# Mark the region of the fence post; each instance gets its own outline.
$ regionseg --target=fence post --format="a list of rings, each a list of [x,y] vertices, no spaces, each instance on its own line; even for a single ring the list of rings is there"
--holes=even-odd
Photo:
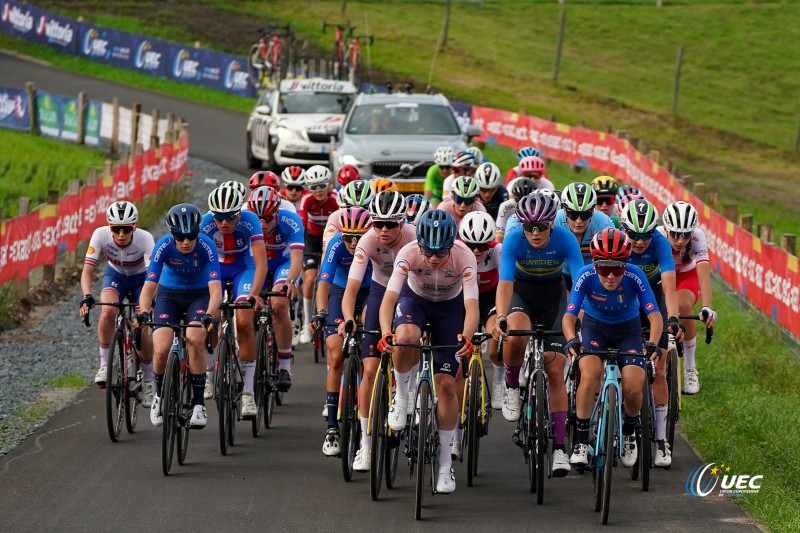
[[[660,162],[660,151],[656,150],[651,150],[649,155],[649,159],[653,162],[657,164],[661,163]]]
[[[704,202],[706,197],[707,189],[705,183],[695,183],[693,189],[694,193],[700,200]]]
[[[673,91],[672,114],[675,117],[678,113],[678,109],[679,89],[681,72],[683,57],[684,47],[680,45],[676,61],[674,84]]]
[[[800,114],[798,117],[798,122],[795,140],[794,142],[793,149],[794,152],[797,153],[800,151]]]
[[[26,82],[26,91],[29,103],[29,128],[30,132],[39,135],[36,108],[36,90],[33,82]]]
[[[566,14],[565,10],[561,10],[559,20],[559,27],[557,39],[557,44],[553,75],[553,81],[557,84],[560,72],[560,64],[562,52],[564,30]]]
[[[772,225],[768,224],[758,224],[758,230],[759,238],[763,241],[769,243],[773,243],[773,230]]]
[[[65,269],[75,266],[77,262],[77,250],[67,250],[65,254],[65,258],[64,265]],[[80,181],[76,179],[71,179],[68,184],[68,194],[79,194],[80,190]],[[80,225],[80,221],[78,221],[78,225]]]
[[[160,143],[159,142],[158,134],[159,126],[159,109],[153,109],[151,113],[151,124],[150,139],[149,148],[158,148]]]
[[[610,134],[611,134],[613,130],[611,125],[609,124],[607,124],[604,129],[605,133]]]
[[[81,90],[78,94],[78,113],[77,136],[77,145],[84,145],[85,141],[85,115],[84,111],[87,101],[87,93]]]
[[[796,256],[796,236],[793,234],[782,234],[781,241],[781,248],[785,251],[791,255]]]
[[[55,263],[51,265],[44,265],[43,267],[42,276],[43,274],[42,280],[48,282],[53,282],[55,279]],[[58,202],[59,198],[59,190],[48,190],[47,200],[47,204],[57,207]]]
[[[627,131],[623,129],[619,129],[621,130],[617,130],[616,136],[621,139],[627,139]]]
[[[115,154],[117,152],[118,148],[119,120],[119,101],[118,97],[114,97],[112,103],[112,131],[109,151],[111,155]]]
[[[24,279],[14,281],[13,284],[14,289],[18,297],[22,298],[28,296],[29,286],[28,276],[26,275]],[[30,204],[30,199],[26,197],[19,197],[19,216],[24,216],[29,214]]]
[[[740,226],[748,232],[753,233],[753,214],[742,214],[740,220]]]
[[[738,205],[724,205],[723,208],[723,217],[735,223],[738,219]]]
[[[141,104],[134,102],[131,109],[131,135],[130,146],[133,147],[138,143],[139,115],[141,111]]]
[[[714,210],[719,212],[719,198],[718,193],[708,193],[706,196],[706,203]]]

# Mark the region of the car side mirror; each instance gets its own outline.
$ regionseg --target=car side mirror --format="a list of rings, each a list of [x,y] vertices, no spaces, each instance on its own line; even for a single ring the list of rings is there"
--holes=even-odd
[[[467,127],[466,131],[466,135],[470,141],[474,137],[480,136],[482,134],[482,130],[480,127],[473,124],[471,124]]]
[[[263,105],[256,106],[255,111],[257,114],[265,116],[269,116],[271,112],[271,106],[265,104]]]

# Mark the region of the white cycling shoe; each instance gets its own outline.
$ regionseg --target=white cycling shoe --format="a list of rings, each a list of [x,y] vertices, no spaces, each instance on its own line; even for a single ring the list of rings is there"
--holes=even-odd
[[[569,461],[571,465],[575,465],[577,467],[584,467],[588,465],[588,444],[576,444],[573,449],[572,455]]]
[[[150,418],[151,422],[154,427],[161,427],[163,423],[163,417],[161,411],[161,398],[158,396],[154,396],[153,401],[150,408]]]
[[[143,407],[148,408],[152,406],[154,400],[155,390],[155,385],[153,380],[147,380],[142,382],[142,389],[141,402]]]
[[[204,399],[209,400],[214,399],[215,393],[215,372],[212,370],[206,372],[206,380],[204,388]]]
[[[510,422],[514,422],[519,421],[521,409],[521,397],[519,388],[512,388],[506,387],[503,396],[502,413],[505,419]]]
[[[693,395],[698,393],[700,389],[699,380],[699,374],[696,369],[690,369],[684,369],[683,382],[683,388],[682,393],[688,395]]]
[[[661,468],[668,468],[671,464],[671,450],[669,444],[664,441],[657,441],[657,445],[656,454],[654,461],[654,466]]]
[[[456,488],[456,483],[453,469],[449,466],[441,466],[438,473],[436,487],[436,492],[440,494],[450,494],[454,492]]]
[[[370,468],[371,460],[371,448],[360,448],[356,453],[353,465],[353,470],[360,472],[369,472]]]
[[[492,382],[492,390],[491,403],[492,409],[497,410],[501,410],[503,405],[503,399],[505,386],[504,382]]]
[[[552,466],[553,476],[558,477],[564,477],[571,471],[570,462],[565,452],[559,449],[555,449],[552,454],[553,458]]]
[[[636,441],[635,435],[627,436],[623,435],[623,453],[621,460],[622,465],[629,468],[633,466],[636,462],[638,457]]]
[[[400,431],[406,428],[408,403],[410,403],[407,398],[399,398],[396,393],[393,397],[391,406],[388,415],[388,422],[391,429],[395,431]]]
[[[94,379],[95,383],[102,388],[106,385],[107,373],[107,365],[103,363],[100,367]]]
[[[257,413],[257,406],[253,394],[243,393],[241,399],[241,418],[252,418],[256,417]]]
[[[204,428],[207,424],[207,414],[205,406],[201,405],[194,405],[193,412],[190,421],[190,428],[196,429],[200,429]]]

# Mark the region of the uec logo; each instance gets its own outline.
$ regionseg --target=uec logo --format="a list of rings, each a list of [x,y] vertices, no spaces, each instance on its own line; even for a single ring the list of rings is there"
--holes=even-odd
[[[704,497],[710,495],[719,483],[720,495],[729,496],[740,496],[746,493],[755,493],[759,492],[764,475],[746,475],[722,474],[730,471],[730,467],[725,468],[716,466],[716,463],[710,463],[698,467],[691,471],[686,482],[686,494],[693,496]]]

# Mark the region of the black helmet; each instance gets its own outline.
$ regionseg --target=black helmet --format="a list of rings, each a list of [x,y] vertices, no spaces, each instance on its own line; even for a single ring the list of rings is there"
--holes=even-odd
[[[166,223],[171,233],[198,234],[200,230],[201,222],[201,215],[199,209],[191,204],[185,203],[173,206],[169,211],[166,219]]]

